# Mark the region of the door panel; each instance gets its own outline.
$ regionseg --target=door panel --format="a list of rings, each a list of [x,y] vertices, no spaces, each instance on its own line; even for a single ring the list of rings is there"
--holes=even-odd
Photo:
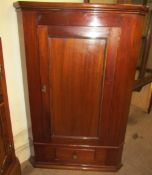
[[[118,45],[119,47],[120,29],[118,28],[94,27],[76,27],[66,26],[61,28],[57,26],[39,26],[38,30],[40,65],[41,86],[43,110],[43,124],[42,124],[45,137],[53,143],[62,143],[93,144],[97,145],[102,143],[102,138],[106,132],[101,126],[102,119],[110,115],[110,109],[113,85],[117,55]],[[77,36],[75,30],[79,31]],[[104,110],[102,110],[103,104],[104,106]],[[64,32],[65,37],[62,36]],[[45,121],[51,121],[46,123]],[[49,130],[50,134],[47,134]]]
[[[106,44],[106,40],[104,39],[97,40],[91,39],[55,38],[52,38],[49,40],[50,46],[50,70],[49,68],[51,94],[50,98],[53,101],[52,106],[52,133],[53,137],[94,137],[98,138],[98,126],[100,118],[100,113],[102,94],[102,90],[104,70],[104,66],[105,58],[104,59]]]

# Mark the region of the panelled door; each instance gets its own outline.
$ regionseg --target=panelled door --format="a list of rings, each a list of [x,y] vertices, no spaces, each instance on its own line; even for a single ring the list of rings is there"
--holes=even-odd
[[[111,115],[111,100],[113,93],[113,87],[115,75],[115,70],[117,59],[117,52],[119,48],[120,28],[112,27],[90,27],[68,26],[49,26],[39,25],[37,32],[38,32],[38,40],[40,67],[41,88],[42,98],[43,123],[42,123],[44,138],[48,139],[52,143],[68,143],[81,144],[102,145],[102,139],[105,139],[107,131],[102,127],[108,125],[104,119]]]

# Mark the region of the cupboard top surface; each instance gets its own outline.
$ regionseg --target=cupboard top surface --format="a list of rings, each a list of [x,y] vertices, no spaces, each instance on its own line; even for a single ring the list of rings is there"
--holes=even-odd
[[[44,2],[33,2],[19,1],[14,3],[14,7],[17,9],[34,10],[60,10],[58,9],[67,10],[83,10],[92,11],[111,12],[115,12],[129,13],[146,14],[144,13],[148,10],[147,9],[146,7],[142,5],[124,4],[101,4],[83,3],[62,3]]]

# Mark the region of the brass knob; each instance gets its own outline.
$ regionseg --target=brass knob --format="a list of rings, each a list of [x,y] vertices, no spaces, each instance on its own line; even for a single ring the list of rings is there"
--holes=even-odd
[[[74,153],[72,156],[73,160],[76,160],[77,159],[77,155]]]

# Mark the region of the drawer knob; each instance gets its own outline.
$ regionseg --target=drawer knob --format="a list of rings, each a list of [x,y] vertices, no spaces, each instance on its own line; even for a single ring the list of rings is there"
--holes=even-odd
[[[76,160],[77,159],[77,155],[74,153],[72,156],[73,160]]]

